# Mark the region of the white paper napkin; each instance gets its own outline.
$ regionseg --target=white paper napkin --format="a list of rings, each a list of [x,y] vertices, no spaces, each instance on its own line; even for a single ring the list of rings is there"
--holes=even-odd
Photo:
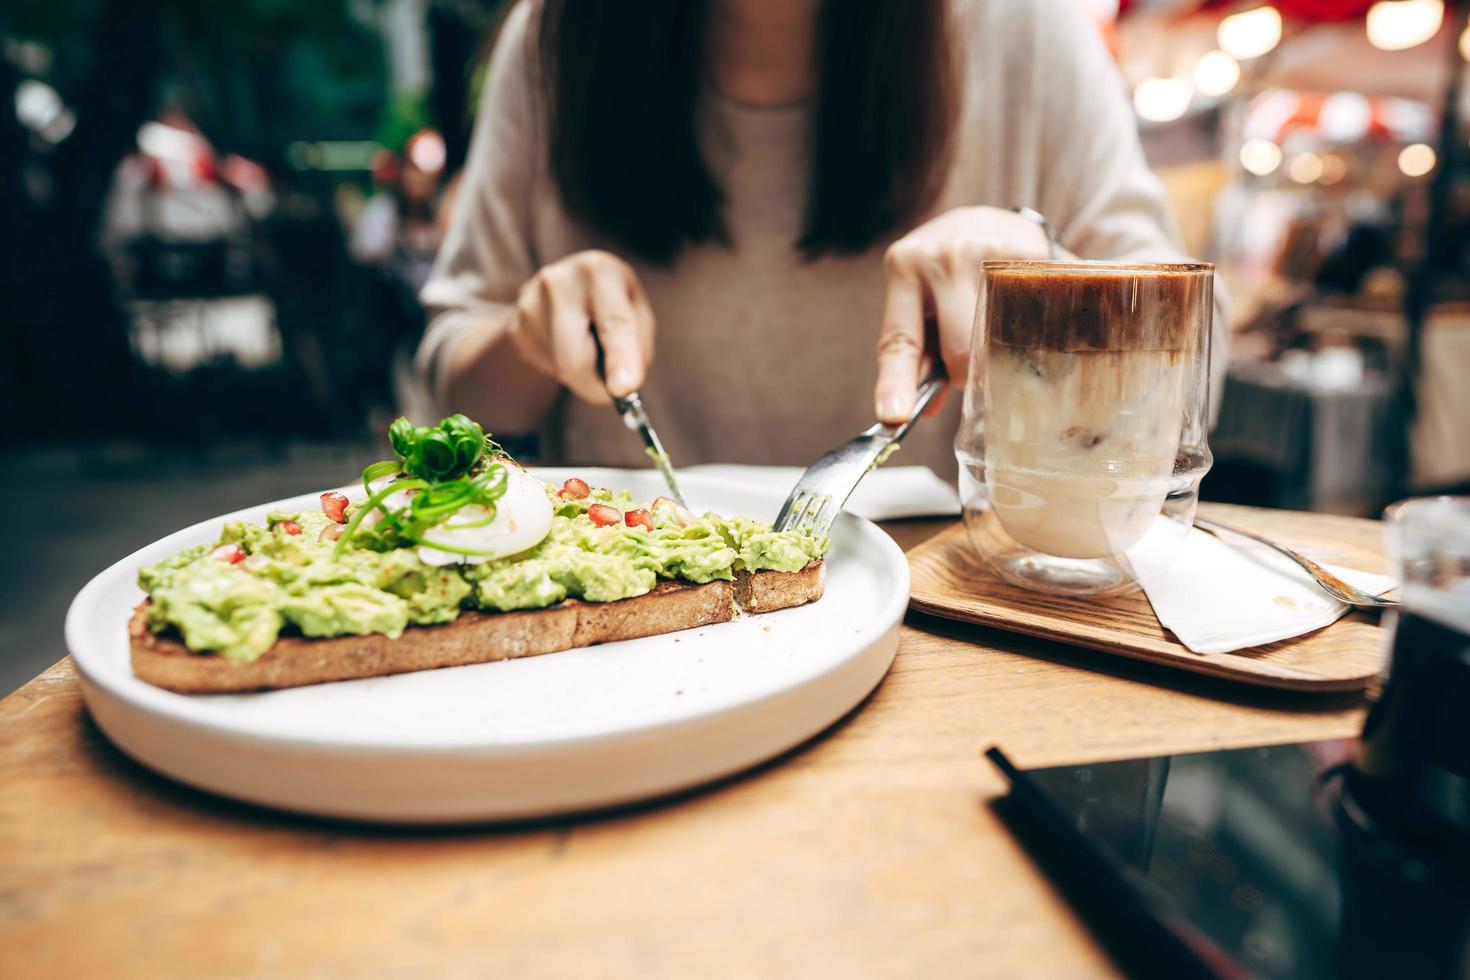
[[[958,516],[961,510],[957,492],[926,466],[884,466],[867,474],[848,501],[845,510],[871,520],[881,520],[928,516]],[[803,467],[741,465],[737,464],[704,464],[678,468],[678,472],[712,476],[724,482],[743,485],[784,498],[804,472]]]
[[[1345,614],[1350,608],[1327,595],[1303,569],[1275,551],[1235,535],[1227,543],[1192,527],[1176,560],[1166,568],[1154,566],[1147,558],[1148,538],[1141,544],[1139,554],[1130,551],[1146,595],[1161,623],[1187,648],[1201,654],[1227,653],[1296,636],[1327,626]],[[1378,596],[1397,585],[1393,578],[1325,564],[1330,571],[1348,583]]]

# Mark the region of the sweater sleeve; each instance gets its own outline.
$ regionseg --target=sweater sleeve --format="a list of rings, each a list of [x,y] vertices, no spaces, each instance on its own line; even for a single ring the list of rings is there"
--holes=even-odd
[[[444,400],[445,374],[452,347],[470,325],[478,321],[502,319],[515,301],[519,288],[539,267],[534,248],[530,207],[540,144],[534,135],[533,86],[528,52],[530,4],[522,1],[510,12],[492,53],[462,181],[443,242],[420,298],[431,318],[416,355],[416,366],[438,400]]]
[[[1121,76],[1104,45],[1100,33],[1076,0],[1025,0],[1031,16],[1035,118],[1042,119],[1040,209],[1054,225],[1063,245],[1085,260],[1177,261],[1183,256],[1178,227],[1162,185],[1145,161],[1136,122]],[[1227,301],[1217,275],[1212,333],[1212,418],[1217,411],[1228,359]]]

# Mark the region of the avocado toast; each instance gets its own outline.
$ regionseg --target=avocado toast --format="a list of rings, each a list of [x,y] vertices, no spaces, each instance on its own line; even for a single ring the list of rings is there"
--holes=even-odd
[[[501,453],[475,423],[456,415],[431,428],[396,421],[390,433],[396,457],[364,470],[361,500],[324,492],[319,512],[270,512],[265,525],[227,523],[216,542],[195,546],[139,571],[139,583],[148,594],[129,624],[133,672],[144,681],[182,693],[271,689],[521,657],[686,629],[814,601],[822,595],[826,543],[747,519],[693,514],[664,497],[639,507],[627,493],[594,488],[575,478],[556,489],[542,483]]]

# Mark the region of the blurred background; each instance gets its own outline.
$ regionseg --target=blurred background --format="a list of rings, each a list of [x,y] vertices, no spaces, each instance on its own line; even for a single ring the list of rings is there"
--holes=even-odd
[[[396,413],[424,419],[434,412],[408,363],[425,321],[415,296],[436,250],[466,151],[484,55],[504,10],[503,0],[235,0],[6,0],[0,13],[0,401],[9,471],[3,493],[16,560],[0,563],[0,693],[13,688],[61,655],[60,623],[70,596],[95,572],[167,532],[235,508],[336,483],[381,452],[376,440]],[[1150,160],[1169,188],[1191,254],[1217,262],[1232,292],[1234,343],[1206,499],[1370,515],[1392,498],[1470,484],[1470,90],[1461,83],[1470,48],[1465,8],[1438,0],[1076,0],[1088,8],[1121,65]]]

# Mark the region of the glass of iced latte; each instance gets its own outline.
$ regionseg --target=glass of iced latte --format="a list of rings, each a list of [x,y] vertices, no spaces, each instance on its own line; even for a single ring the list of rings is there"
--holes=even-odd
[[[1193,521],[1199,483],[1212,462],[1206,441],[1213,266],[1206,264],[1131,264],[986,261],[962,425],[956,440],[965,523],[976,550],[1003,579],[1035,590],[1064,595],[1102,595],[1132,590],[1142,572],[1163,573]]]

